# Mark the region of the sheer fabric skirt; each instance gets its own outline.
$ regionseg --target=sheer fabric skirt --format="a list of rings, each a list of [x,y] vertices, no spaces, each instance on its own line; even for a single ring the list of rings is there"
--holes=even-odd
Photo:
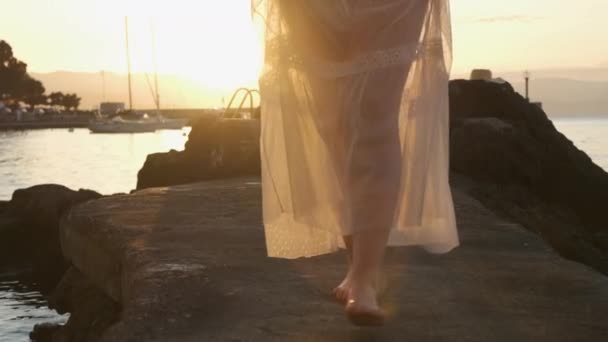
[[[449,140],[448,81],[451,62],[451,38],[448,0],[254,0],[254,14],[264,29],[265,66],[260,81],[262,116],[261,148],[264,224],[268,256],[290,258],[306,257],[329,253],[343,247],[342,237],[367,229],[391,229],[389,245],[417,245],[437,253],[448,252],[459,244],[449,180]]]

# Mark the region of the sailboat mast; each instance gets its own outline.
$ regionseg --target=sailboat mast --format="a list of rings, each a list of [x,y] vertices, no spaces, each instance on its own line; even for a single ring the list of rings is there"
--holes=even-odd
[[[154,24],[153,23],[151,27],[152,35],[152,42],[154,70],[154,77],[155,95],[154,93],[157,112],[158,113],[160,113],[160,98],[158,84],[158,65],[157,60],[156,37],[156,32]]]
[[[125,25],[126,47],[126,55],[127,59],[128,75],[128,80],[129,102],[129,110],[131,111],[133,110],[132,101],[132,95],[131,74],[131,64],[130,57],[129,42],[128,21],[128,17],[125,16]]]

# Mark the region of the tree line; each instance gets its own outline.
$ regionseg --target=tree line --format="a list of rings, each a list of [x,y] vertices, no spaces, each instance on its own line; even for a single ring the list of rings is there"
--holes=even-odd
[[[58,92],[53,92],[47,95],[46,90],[42,83],[30,76],[27,72],[27,64],[14,57],[12,48],[5,40],[0,40],[0,102],[11,108],[16,109],[23,103],[33,110],[38,105],[58,106],[68,110],[77,110],[80,104],[81,99],[77,94],[73,94]]]

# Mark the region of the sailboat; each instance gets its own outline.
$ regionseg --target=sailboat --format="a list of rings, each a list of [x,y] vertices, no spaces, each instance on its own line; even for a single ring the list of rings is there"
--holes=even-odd
[[[158,73],[157,68],[156,57],[154,54],[154,88],[153,95],[156,108],[156,114],[152,117],[146,113],[141,115],[136,115],[137,119],[127,119],[120,115],[106,120],[100,120],[92,121],[89,125],[89,130],[94,133],[134,133],[153,132],[158,130],[173,129],[182,129],[187,123],[188,119],[168,119],[161,115],[160,108],[160,99],[158,87]],[[125,17],[126,56],[127,57],[128,77],[129,105],[129,110],[126,114],[130,116],[136,113],[133,110],[131,72],[131,66],[129,44],[128,17]],[[153,35],[153,51],[155,54],[155,38]]]

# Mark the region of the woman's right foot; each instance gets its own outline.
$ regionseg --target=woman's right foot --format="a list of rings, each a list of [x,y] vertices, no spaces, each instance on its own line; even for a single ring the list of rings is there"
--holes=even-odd
[[[349,292],[351,287],[351,282],[350,277],[348,274],[343,281],[335,288],[333,289],[333,293],[335,297],[341,304],[347,304]],[[387,281],[385,273],[379,273],[373,286],[378,296],[382,296],[387,289]]]
[[[378,305],[376,292],[373,286],[359,286],[353,285],[349,291],[345,311],[348,319],[354,324],[360,326],[380,326],[384,324],[386,316],[384,312]]]

